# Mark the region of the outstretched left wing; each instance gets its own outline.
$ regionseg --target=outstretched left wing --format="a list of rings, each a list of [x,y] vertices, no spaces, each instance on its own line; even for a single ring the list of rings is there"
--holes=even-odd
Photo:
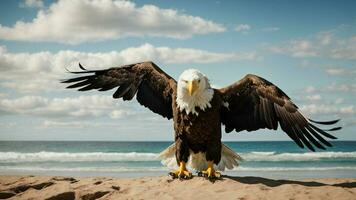
[[[76,74],[86,74],[82,76],[65,80],[61,83],[72,83],[66,88],[79,88],[78,91],[85,91],[95,89],[102,91],[106,91],[114,88],[118,88],[113,95],[113,98],[123,98],[123,100],[131,100],[135,95],[139,103],[154,112],[169,119],[173,118],[172,103],[172,92],[176,85],[176,81],[162,70],[158,66],[152,62],[144,62],[140,63],[128,65],[101,70],[87,70],[79,64],[79,67],[83,70],[76,72],[70,72]]]
[[[221,93],[225,106],[222,106],[221,113],[221,120],[225,127],[225,131],[228,133],[235,129],[238,132],[244,130],[251,131],[263,128],[273,129],[276,130],[279,124],[284,132],[300,147],[303,148],[305,144],[310,150],[315,151],[314,147],[311,144],[321,149],[326,149],[323,145],[332,146],[329,142],[324,139],[323,136],[333,139],[337,139],[325,131],[334,131],[342,128],[338,127],[327,130],[323,130],[314,125],[313,123],[326,125],[330,125],[339,121],[337,120],[325,122],[320,122],[305,118],[300,112],[297,107],[283,91],[273,84],[266,80],[255,75],[248,75],[239,81],[227,87],[217,90]]]

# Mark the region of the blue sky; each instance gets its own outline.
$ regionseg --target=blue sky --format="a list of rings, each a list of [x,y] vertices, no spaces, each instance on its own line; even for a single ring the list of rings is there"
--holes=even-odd
[[[101,1],[79,0],[74,2],[66,0],[54,1],[27,0],[16,1],[1,1],[0,14],[0,140],[173,140],[172,122],[162,118],[139,106],[136,101],[124,102],[111,99],[112,91],[101,93],[95,91],[84,93],[64,89],[65,85],[59,84],[59,80],[70,77],[64,68],[76,69],[78,61],[90,69],[101,69],[144,60],[152,60],[168,73],[177,78],[184,69],[197,68],[208,76],[213,86],[223,87],[238,80],[248,73],[256,74],[269,80],[278,86],[289,95],[305,115],[322,120],[341,118],[344,129],[336,134],[342,140],[355,140],[356,120],[356,26],[355,1],[215,1]],[[281,131],[262,130],[252,133],[247,132],[224,134],[223,140],[289,140]]]

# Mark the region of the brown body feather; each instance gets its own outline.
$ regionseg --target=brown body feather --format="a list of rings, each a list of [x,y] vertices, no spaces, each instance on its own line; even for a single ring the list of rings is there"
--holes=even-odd
[[[215,164],[219,163],[221,156],[221,131],[220,110],[222,102],[219,92],[215,91],[212,99],[210,103],[211,107],[204,110],[204,111],[199,108],[197,108],[199,115],[196,115],[192,113],[188,114],[184,111],[180,111],[177,105],[176,100],[176,91],[173,95],[173,114],[175,134],[175,140],[177,148],[176,157],[178,161],[181,160],[187,162],[189,155],[189,149],[196,153],[201,152],[205,152],[207,160],[211,161],[213,160]]]

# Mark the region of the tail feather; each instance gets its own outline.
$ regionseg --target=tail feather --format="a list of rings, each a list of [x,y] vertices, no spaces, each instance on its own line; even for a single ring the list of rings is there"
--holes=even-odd
[[[221,159],[220,163],[217,165],[217,169],[221,171],[224,171],[225,169],[226,168],[230,170],[234,168],[235,167],[237,167],[242,160],[242,158],[236,153],[228,147],[226,145],[222,144]]]
[[[239,155],[224,144],[222,144],[221,155],[221,159],[218,165],[215,166],[217,170],[223,171],[226,169],[233,169],[233,168],[238,166],[242,159]],[[158,157],[162,159],[161,163],[171,169],[174,169],[178,167],[176,160],[175,154],[176,148],[175,143],[174,143],[160,153]],[[207,166],[207,162],[205,158],[205,154],[203,153],[194,154],[192,151],[187,164],[187,167],[198,171],[206,170]]]
[[[176,147],[174,142],[172,145],[171,145],[160,153],[158,156],[159,159],[161,159],[161,163],[165,166],[166,166],[171,169],[173,169],[177,167],[177,164],[175,156]]]

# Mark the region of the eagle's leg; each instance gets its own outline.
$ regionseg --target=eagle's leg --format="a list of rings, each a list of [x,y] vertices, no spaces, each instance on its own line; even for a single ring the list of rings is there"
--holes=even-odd
[[[189,150],[186,140],[182,139],[182,135],[176,135],[176,141],[175,139],[176,149],[176,154],[177,164],[179,164],[179,169],[175,171],[168,173],[174,178],[178,178],[182,179],[183,178],[188,179],[192,177],[192,173],[187,170],[186,167],[186,163],[188,162],[189,154]]]
[[[215,170],[214,165],[215,163],[216,165],[220,162],[221,158],[221,143],[220,139],[216,138],[215,137],[215,141],[214,138],[207,143],[206,156],[208,167],[206,170],[201,172],[201,176],[202,175],[210,179],[210,180],[219,179],[221,175],[220,173]]]
[[[192,173],[190,172],[186,169],[186,163],[183,161],[181,161],[180,164],[180,166],[178,170],[168,173],[174,178],[190,178],[192,177]]]
[[[210,179],[211,178],[220,178],[221,175],[219,171],[218,173],[214,168],[214,161],[208,161],[208,166],[207,170],[201,172],[203,175],[204,176]]]

